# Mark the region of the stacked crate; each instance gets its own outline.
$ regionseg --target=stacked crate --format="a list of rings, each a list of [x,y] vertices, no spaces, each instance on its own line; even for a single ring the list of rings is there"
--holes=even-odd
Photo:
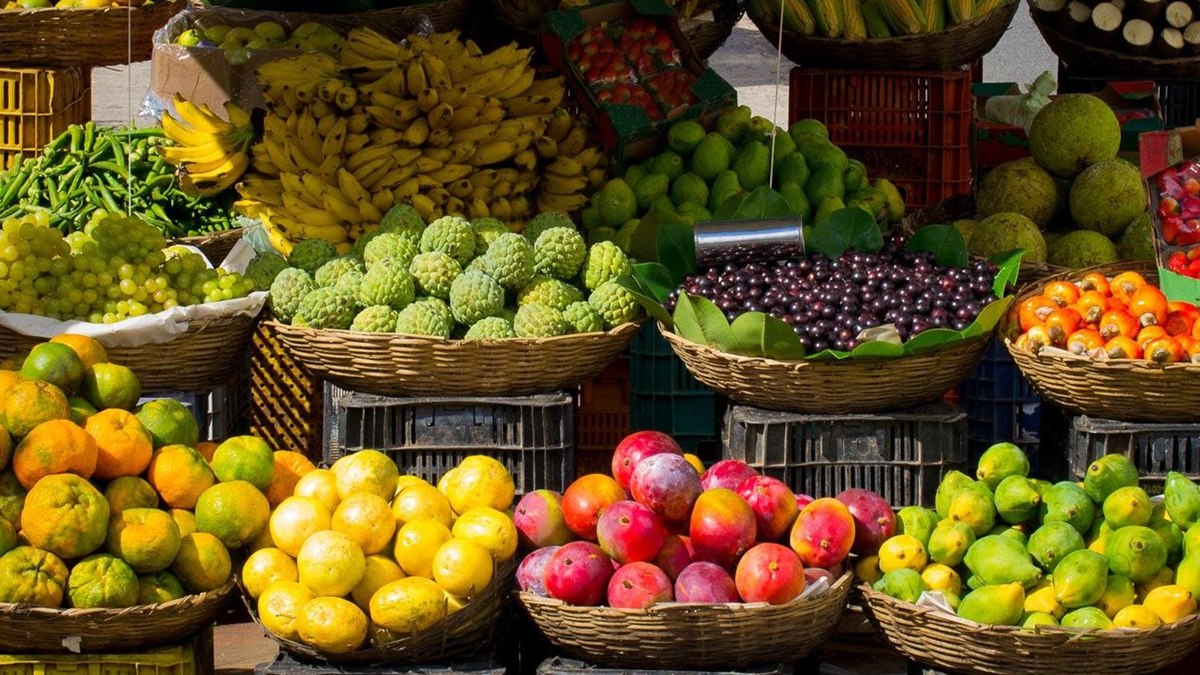
[[[630,417],[632,430],[655,430],[671,435],[686,452],[695,454],[708,463],[718,458],[722,403],[716,393],[696,380],[662,337],[653,323],[647,323],[634,338],[630,348]]]
[[[16,68],[0,68],[0,170],[7,168],[18,155],[33,156],[70,125],[84,122],[91,118],[90,69],[77,67],[54,69]]]

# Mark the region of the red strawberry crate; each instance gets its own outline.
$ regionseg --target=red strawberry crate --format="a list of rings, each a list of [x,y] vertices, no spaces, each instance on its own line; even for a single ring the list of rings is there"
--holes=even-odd
[[[831,141],[867,166],[871,176],[887,178],[904,190],[909,207],[923,208],[972,190],[972,137],[973,103],[971,92],[972,70],[967,67],[949,71],[927,72],[883,72],[832,70],[796,67],[791,71],[789,93],[789,123],[808,118],[820,120],[828,128]]]

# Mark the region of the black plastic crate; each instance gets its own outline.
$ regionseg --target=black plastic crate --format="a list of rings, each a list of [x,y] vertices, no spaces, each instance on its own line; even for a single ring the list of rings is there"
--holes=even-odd
[[[241,383],[241,377],[235,375],[228,383],[208,391],[198,392],[165,391],[144,393],[139,399],[139,404],[158,399],[174,399],[188,408],[198,422],[201,440],[209,440],[220,441],[246,432],[246,416],[244,392]]]
[[[327,465],[346,455],[361,449],[377,449],[394,458],[402,474],[417,475],[433,483],[468,456],[479,454],[494,457],[512,471],[518,495],[541,488],[562,491],[575,477],[574,397],[566,392],[532,396],[499,398],[485,397],[394,398],[347,391],[327,384],[325,400],[327,429],[323,458]]]
[[[1082,480],[1090,464],[1101,456],[1108,454],[1125,454],[1137,468],[1143,485],[1148,491],[1160,493],[1168,471],[1180,472],[1193,480],[1200,480],[1200,424],[1131,423],[1091,418],[1082,415],[1072,418],[1069,426],[1068,459],[1070,475],[1074,480]]]
[[[967,415],[958,407],[939,402],[910,410],[874,415],[808,415],[769,411],[743,406],[730,406],[725,423],[724,457],[744,461],[765,475],[781,479],[795,491],[817,497],[831,497],[850,487],[867,488],[881,495],[895,507],[932,504],[938,483],[945,473],[954,469],[963,470],[967,464]]]
[[[632,430],[654,430],[669,434],[688,452],[694,453],[706,460],[714,460],[719,454],[720,419],[723,403],[718,394],[695,379],[676,355],[653,323],[648,323],[635,336],[630,346],[630,425]]]
[[[1043,427],[1043,402],[1023,376],[1005,347],[999,340],[993,340],[972,374],[958,385],[959,403],[968,416],[969,461],[973,464],[991,444],[1010,441],[1023,449],[1035,470],[1039,469],[1040,449],[1044,444],[1041,434]]]
[[[1145,80],[1153,80],[1155,87],[1163,123],[1166,128],[1186,127],[1194,125],[1200,115],[1200,79],[1176,78],[1138,78],[1126,76],[1118,77],[1108,77],[1071,73],[1066,65],[1060,61],[1059,65],[1058,92],[1063,93],[1094,93],[1100,91],[1110,82]]]
[[[692,675],[737,675],[741,673],[757,675],[791,675],[794,670],[792,666],[783,664],[739,671],[695,671],[673,670],[630,669],[608,668],[594,665],[580,661],[559,657],[551,657],[542,663],[537,670],[538,675]]]
[[[260,664],[254,668],[255,675],[504,675],[506,668],[488,663],[462,663],[446,665],[396,666],[353,666],[324,663],[308,663],[297,659],[281,649],[275,659],[270,662]]]

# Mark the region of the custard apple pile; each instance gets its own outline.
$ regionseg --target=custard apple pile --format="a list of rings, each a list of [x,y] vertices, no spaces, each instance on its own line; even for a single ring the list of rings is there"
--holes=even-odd
[[[611,242],[600,242],[589,248],[566,213],[543,213],[534,218],[523,233],[513,233],[498,219],[444,216],[427,225],[408,204],[389,209],[379,226],[351,245],[333,246],[317,239],[299,242],[287,258],[264,256],[255,281],[269,291],[269,305],[276,319],[302,327],[430,336],[447,339],[488,340],[549,337],[606,330],[641,317],[642,311],[634,296],[615,281],[632,270],[627,256]]]

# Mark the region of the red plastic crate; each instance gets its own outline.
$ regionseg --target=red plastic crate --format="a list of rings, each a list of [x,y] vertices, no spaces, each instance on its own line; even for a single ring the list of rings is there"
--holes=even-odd
[[[972,163],[971,154],[973,107],[970,68],[933,72],[879,72],[828,70],[796,67],[791,71],[789,95],[789,122],[807,118],[820,119],[828,128],[831,141],[866,165],[872,177],[887,177],[905,192],[909,207],[922,208],[972,190]]]
[[[593,380],[581,385],[576,415],[576,446],[579,451],[612,452],[620,441],[630,432],[630,376],[629,361],[627,357],[621,357],[611,364]]]

